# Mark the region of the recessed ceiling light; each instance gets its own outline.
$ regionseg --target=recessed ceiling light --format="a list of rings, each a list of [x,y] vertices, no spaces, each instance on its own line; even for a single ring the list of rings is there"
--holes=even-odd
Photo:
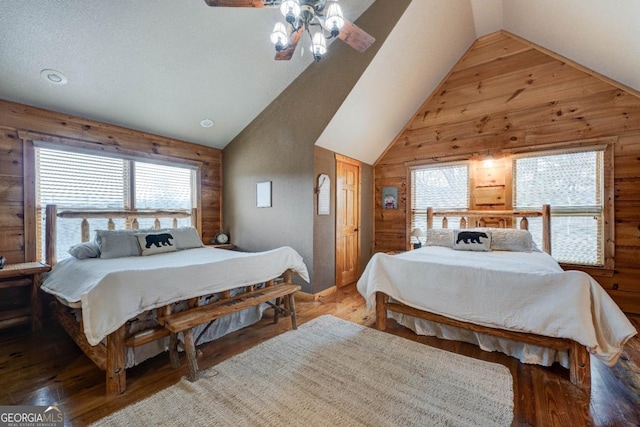
[[[200,125],[205,128],[209,128],[213,126],[214,123],[213,120],[209,119],[205,119],[200,122]]]
[[[61,72],[51,69],[43,69],[40,74],[43,79],[48,82],[52,84],[61,85],[67,84],[68,80]]]

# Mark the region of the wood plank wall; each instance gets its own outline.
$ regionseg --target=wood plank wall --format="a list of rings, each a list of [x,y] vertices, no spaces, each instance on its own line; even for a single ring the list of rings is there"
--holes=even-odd
[[[96,150],[116,152],[126,152],[146,158],[168,159],[192,164],[196,162],[201,164],[201,211],[203,240],[208,243],[221,227],[221,172],[222,150],[215,149],[77,117],[24,105],[0,100],[0,254],[6,257],[8,263],[25,262],[25,256],[24,200],[23,151],[23,141],[18,137],[18,132],[35,132],[79,141]],[[1,300],[13,306],[12,296],[6,295]]]
[[[471,159],[471,208],[498,209],[511,208],[511,160],[508,153],[521,147],[546,146],[561,143],[577,144],[584,140],[603,139],[614,141],[615,243],[615,272],[595,277],[626,312],[640,313],[640,93],[634,91],[504,31],[500,31],[477,40],[436,90],[425,102],[400,134],[374,166],[375,198],[375,251],[401,250],[407,248],[409,231],[407,198],[408,166],[422,163],[444,161],[448,159]],[[386,185],[399,187],[399,210],[390,210],[381,208],[381,191]],[[490,154],[497,159],[494,167],[488,170],[481,161]]]

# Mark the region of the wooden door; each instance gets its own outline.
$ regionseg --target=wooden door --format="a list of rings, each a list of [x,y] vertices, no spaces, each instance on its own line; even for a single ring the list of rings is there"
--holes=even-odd
[[[341,156],[336,156],[337,160],[336,193],[336,286],[341,287],[355,282],[359,276],[360,242],[359,234],[360,224],[360,163]]]

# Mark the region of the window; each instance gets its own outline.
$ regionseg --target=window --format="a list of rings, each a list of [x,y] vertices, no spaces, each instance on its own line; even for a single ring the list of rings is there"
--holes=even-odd
[[[39,252],[44,259],[44,238],[45,210],[46,204],[56,204],[59,209],[87,208],[120,210],[125,209],[190,209],[195,206],[195,169],[176,165],[163,165],[83,153],[72,152],[40,147],[36,147],[36,203],[41,226],[38,231],[40,245]],[[70,256],[67,252],[69,247],[81,241],[80,219],[68,219],[64,218],[57,221],[57,252],[59,261]],[[91,231],[107,228],[107,219],[88,219]],[[116,229],[130,228],[131,224],[126,223],[124,218],[113,218]],[[154,227],[154,218],[139,219],[140,229]],[[191,225],[191,218],[178,219],[178,225],[183,226]],[[160,219],[162,227],[172,227],[172,219]]]
[[[427,230],[427,216],[426,211],[429,206],[439,210],[469,209],[469,167],[467,163],[450,163],[445,165],[422,166],[411,169],[411,229],[418,227],[423,230]],[[433,228],[442,228],[442,218],[435,217]],[[450,224],[458,224],[460,218],[448,218]]]
[[[550,204],[552,210],[551,233],[551,253],[558,262],[569,264],[604,266],[604,210],[603,197],[604,185],[603,168],[604,148],[591,148],[586,151],[565,151],[529,154],[525,156],[515,156],[513,162],[513,181],[514,209],[537,209],[543,204]],[[530,229],[537,244],[541,247],[541,219],[530,219]]]

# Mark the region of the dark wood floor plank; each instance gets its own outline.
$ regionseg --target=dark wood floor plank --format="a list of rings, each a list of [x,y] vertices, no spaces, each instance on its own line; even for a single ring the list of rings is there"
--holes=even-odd
[[[83,426],[176,383],[187,373],[186,362],[177,370],[171,369],[168,354],[162,354],[127,371],[127,391],[121,396],[105,397],[105,377],[79,349],[60,327],[51,321],[42,332],[32,333],[27,326],[0,331],[0,404],[45,405],[56,404],[61,406],[70,425]],[[640,426],[640,338],[634,337],[627,345],[618,364],[613,369],[592,358],[592,394],[590,398],[570,383],[567,370],[556,366],[549,368],[521,364],[515,359],[496,352],[485,352],[473,345],[417,335],[393,321],[388,321],[388,332],[409,339],[438,348],[506,366],[514,378],[515,416],[513,426]],[[290,323],[285,320],[276,325],[272,324],[272,315],[267,311],[264,319],[257,324],[199,347],[203,355],[198,361],[200,368],[204,370],[290,329]],[[363,300],[353,287],[347,287],[317,301],[296,301],[299,324],[324,314],[329,314],[370,327],[374,324],[376,314],[367,311]],[[640,329],[640,317],[634,317],[631,321]]]

